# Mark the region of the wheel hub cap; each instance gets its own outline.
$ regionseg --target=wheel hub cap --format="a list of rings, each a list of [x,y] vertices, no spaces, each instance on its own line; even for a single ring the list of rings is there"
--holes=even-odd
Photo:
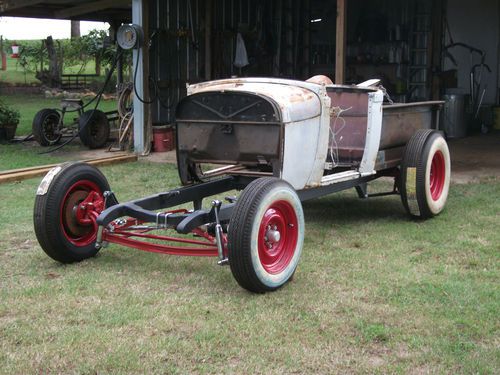
[[[91,243],[95,240],[97,230],[96,219],[99,214],[104,208],[104,200],[103,195],[99,187],[91,181],[83,180],[76,183],[68,190],[62,202],[61,211],[61,228],[66,238],[72,243],[77,246],[85,246]]]
[[[273,230],[268,230],[267,235],[266,233],[267,241],[270,245],[271,243],[271,245],[279,242],[281,238],[281,235],[279,231],[272,229]]]
[[[291,261],[295,253],[298,239],[298,219],[295,211],[292,205],[286,201],[276,201],[265,212],[261,222],[259,232],[258,246],[259,258],[262,266],[269,274],[278,274],[284,271]]]

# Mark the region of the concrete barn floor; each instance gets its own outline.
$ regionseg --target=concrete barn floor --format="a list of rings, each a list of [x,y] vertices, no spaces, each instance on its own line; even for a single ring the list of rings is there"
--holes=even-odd
[[[452,181],[456,183],[462,183],[477,182],[481,177],[500,176],[500,131],[496,131],[486,135],[480,135],[459,139],[448,140],[451,153],[452,163]]]

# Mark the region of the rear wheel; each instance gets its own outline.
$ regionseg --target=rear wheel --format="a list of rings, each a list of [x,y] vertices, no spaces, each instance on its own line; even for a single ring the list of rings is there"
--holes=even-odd
[[[109,137],[110,131],[109,123],[105,113],[99,110],[90,110],[85,112],[80,116],[79,125],[80,138],[83,144],[92,149],[103,147],[106,143]]]
[[[52,109],[43,109],[36,113],[32,123],[32,132],[35,139],[41,146],[50,146],[58,143],[62,136],[59,127],[60,118],[60,114],[56,110]]]
[[[234,277],[243,288],[253,292],[261,293],[278,289],[291,279],[297,267],[301,255],[304,237],[304,217],[301,203],[294,189],[285,181],[275,178],[261,178],[250,183],[243,191],[236,204],[229,224],[228,235],[229,264]]]
[[[104,192],[110,190],[107,180],[97,168],[84,163],[67,163],[52,169],[46,176],[40,185],[35,199],[34,216],[34,227],[37,238],[43,250],[53,259],[63,263],[69,263],[86,259],[95,255],[99,251],[95,247],[97,232],[96,218],[105,208]]]
[[[451,166],[449,149],[445,140],[441,133],[431,130],[420,130],[412,137],[406,147],[401,166],[401,184],[400,188],[403,205],[408,213],[415,217],[424,219],[432,217],[439,214],[444,208],[448,197],[451,174]]]

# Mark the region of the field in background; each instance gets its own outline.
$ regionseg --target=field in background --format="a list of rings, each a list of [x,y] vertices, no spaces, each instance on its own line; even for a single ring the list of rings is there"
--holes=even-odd
[[[8,53],[7,58],[7,70],[5,71],[0,70],[0,84],[4,83],[11,84],[35,84],[37,85],[41,83],[35,77],[35,73],[31,72],[28,72],[25,74],[22,68],[18,63],[18,59],[12,59]]]
[[[0,186],[0,337],[0,373],[324,373],[469,373],[495,374],[500,367],[500,269],[500,199],[500,179],[491,177],[476,184],[452,186],[448,207],[438,218],[424,222],[408,220],[397,196],[363,201],[351,191],[305,203],[306,235],[303,256],[293,281],[278,292],[255,296],[241,289],[234,280],[229,269],[216,266],[214,259],[180,258],[144,253],[114,245],[102,250],[95,259],[67,266],[55,263],[44,254],[37,243],[32,229],[32,213],[34,194],[40,178]],[[175,166],[142,162],[102,168],[119,200],[124,201],[179,186]]]
[[[5,71],[0,70],[0,84],[21,85],[27,84],[30,85],[40,85],[40,81],[35,76],[35,72],[29,71],[25,73],[22,67],[19,63],[19,59],[13,59],[10,54],[7,54],[7,70]],[[95,74],[95,62],[90,60],[89,62],[81,73],[82,74]],[[64,72],[66,74],[77,74],[80,70],[81,65],[67,66]],[[96,78],[97,81],[104,80],[103,73],[102,76]],[[48,65],[43,68],[48,69]]]

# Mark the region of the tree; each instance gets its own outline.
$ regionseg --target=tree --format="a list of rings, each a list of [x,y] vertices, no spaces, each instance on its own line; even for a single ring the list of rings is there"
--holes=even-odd
[[[60,64],[59,57],[56,49],[54,43],[52,36],[48,36],[46,40],[46,45],[48,53],[49,59],[49,67],[47,84],[51,87],[58,87],[60,84],[60,79],[62,68],[62,64]]]
[[[80,21],[76,20],[72,20],[71,23],[71,40],[82,37],[81,36],[80,27]]]

